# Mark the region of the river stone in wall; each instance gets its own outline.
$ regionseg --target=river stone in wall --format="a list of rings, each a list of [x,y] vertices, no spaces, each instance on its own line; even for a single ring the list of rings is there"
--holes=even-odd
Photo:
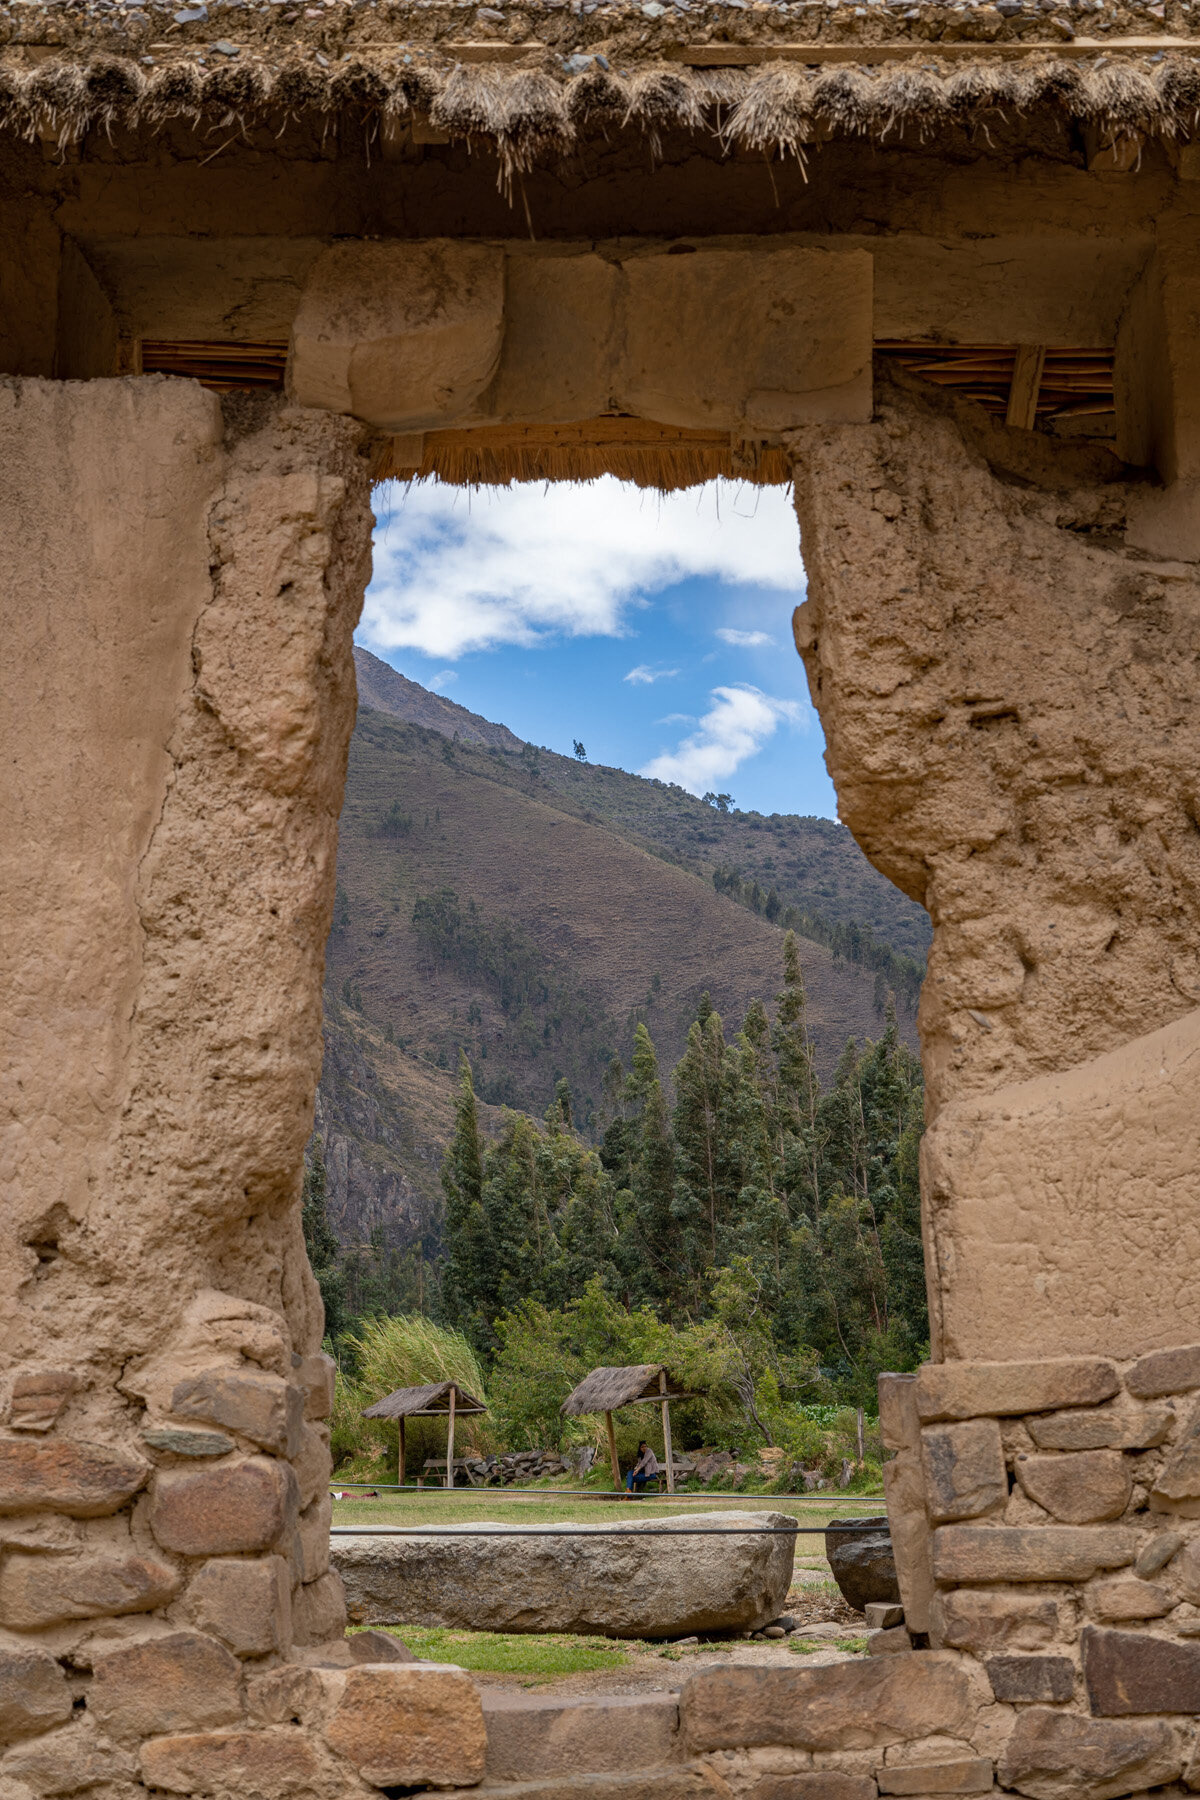
[[[633,1638],[675,1637],[696,1632],[756,1629],[776,1619],[783,1607],[793,1573],[794,1535],[761,1535],[762,1527],[787,1528],[793,1521],[776,1513],[738,1514],[737,1525],[759,1529],[759,1536],[734,1530],[728,1511],[687,1518],[686,1523],[711,1535],[665,1535],[685,1522],[674,1518],[617,1527],[566,1526],[535,1535],[528,1527],[480,1522],[477,1526],[427,1528],[388,1536],[334,1536],[331,1557],[345,1584],[349,1619],[359,1625],[407,1624],[515,1632],[574,1632]],[[500,1536],[467,1536],[471,1529],[485,1529]]]

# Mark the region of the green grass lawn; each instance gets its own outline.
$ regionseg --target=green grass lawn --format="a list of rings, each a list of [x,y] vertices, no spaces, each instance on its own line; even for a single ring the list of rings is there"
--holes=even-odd
[[[383,1492],[379,1499],[333,1501],[333,1525],[412,1526],[483,1520],[527,1524],[587,1523],[600,1525],[696,1514],[711,1511],[745,1512],[774,1511],[796,1518],[800,1524],[821,1527],[832,1517],[878,1514],[882,1503],[873,1496],[852,1495],[794,1498],[763,1494],[736,1497],[718,1492],[703,1497],[703,1503],[670,1501],[575,1500],[540,1496],[537,1490],[454,1490],[453,1496],[432,1487],[420,1495],[388,1496]],[[822,1560],[823,1539],[819,1536],[797,1539],[797,1559]]]
[[[536,1680],[596,1670],[615,1670],[625,1666],[628,1659],[625,1647],[608,1639],[560,1634],[505,1634],[403,1625],[391,1630],[416,1655],[425,1660],[452,1663],[469,1670],[520,1674]]]

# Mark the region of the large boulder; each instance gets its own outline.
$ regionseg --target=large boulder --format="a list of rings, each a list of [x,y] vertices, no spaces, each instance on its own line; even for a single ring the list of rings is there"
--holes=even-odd
[[[826,1554],[835,1580],[844,1598],[851,1607],[862,1612],[870,1602],[900,1603],[900,1593],[887,1515],[871,1517],[833,1519],[826,1526]]]
[[[345,1584],[349,1619],[359,1625],[406,1624],[515,1632],[565,1631],[633,1638],[665,1638],[700,1632],[758,1629],[781,1612],[791,1580],[795,1543],[790,1519],[777,1513],[714,1513],[604,1527],[568,1525],[549,1528],[491,1523],[419,1529],[410,1533],[333,1536],[332,1559]],[[701,1529],[705,1535],[673,1536],[685,1525]],[[769,1525],[780,1535],[762,1534]]]

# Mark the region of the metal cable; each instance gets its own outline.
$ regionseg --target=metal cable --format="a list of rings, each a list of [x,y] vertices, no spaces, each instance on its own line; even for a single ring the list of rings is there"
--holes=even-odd
[[[624,1490],[575,1490],[473,1487],[416,1486],[377,1482],[352,1482],[330,1481],[330,1489],[362,1488],[382,1492],[431,1498],[449,1497],[478,1500],[485,1495],[489,1504],[495,1499],[533,1499],[565,1497],[573,1500],[612,1501],[619,1499]],[[829,1504],[829,1498],[818,1499],[814,1494],[779,1493],[770,1495],[756,1494],[673,1494],[659,1492],[638,1495],[638,1501],[677,1504],[710,1504],[717,1497],[723,1505],[732,1501],[761,1503],[767,1500],[796,1500],[825,1505]]]

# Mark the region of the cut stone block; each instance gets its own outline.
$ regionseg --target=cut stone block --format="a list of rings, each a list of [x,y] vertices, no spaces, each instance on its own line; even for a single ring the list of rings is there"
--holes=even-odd
[[[150,1611],[171,1601],[182,1583],[176,1568],[161,1559],[136,1555],[115,1556],[96,1552],[63,1555],[12,1550],[0,1561],[0,1624],[13,1629],[36,1629],[74,1619]]]
[[[490,1783],[449,1793],[445,1800],[712,1800],[714,1789],[710,1771],[693,1766],[677,1765],[613,1774],[578,1773],[568,1778],[559,1776],[517,1783]],[[842,1790],[826,1790],[830,1800],[842,1800]],[[847,1795],[846,1800],[861,1800],[857,1793]],[[808,1790],[809,1800],[817,1800],[816,1791]],[[764,1784],[759,1784],[751,1792],[758,1796]],[[793,1776],[769,1778],[788,1782]],[[782,1789],[778,1800],[789,1800]]]
[[[1115,1576],[1090,1583],[1084,1591],[1087,1607],[1094,1617],[1109,1620],[1137,1620],[1161,1617],[1170,1611],[1175,1603],[1170,1593],[1159,1584],[1129,1576]]]
[[[424,431],[465,421],[495,374],[501,350],[504,308],[504,254],[496,248],[447,240],[414,242],[349,242],[331,245],[313,264],[293,323],[289,373],[290,393],[296,404],[351,414],[386,432]]]
[[[391,1633],[378,1630],[360,1630],[348,1634],[345,1640],[353,1663],[386,1663],[411,1664],[419,1660],[398,1637]]]
[[[905,1449],[920,1450],[920,1420],[916,1405],[916,1375],[884,1373],[877,1377],[880,1431],[885,1447],[896,1452]]]
[[[1157,1350],[1140,1357],[1125,1374],[1125,1384],[1129,1392],[1139,1398],[1146,1399],[1183,1392],[1200,1387],[1200,1344]]]
[[[875,1781],[869,1776],[834,1770],[813,1770],[764,1776],[750,1790],[751,1800],[874,1800],[877,1792]]]
[[[1200,1516],[1200,1402],[1192,1409],[1174,1445],[1167,1454],[1152,1490],[1152,1503],[1189,1517]]]
[[[327,1420],[332,1414],[334,1400],[336,1365],[333,1358],[323,1352],[318,1352],[298,1360],[293,1378],[305,1394],[305,1418],[316,1421]]]
[[[305,1731],[294,1729],[257,1731],[223,1731],[161,1736],[141,1746],[141,1774],[146,1787],[170,1792],[237,1795],[272,1800],[311,1793],[318,1785],[334,1786],[338,1772]]]
[[[341,1579],[336,1571],[330,1570],[316,1581],[296,1587],[292,1598],[292,1628],[294,1641],[301,1645],[322,1644],[333,1638],[342,1638],[347,1620],[346,1597]]]
[[[444,1787],[472,1785],[483,1779],[486,1757],[486,1732],[478,1688],[461,1670],[431,1664],[412,1666],[365,1666],[344,1671],[318,1670],[328,1697],[329,1715],[324,1730],[325,1742],[373,1785],[383,1787],[430,1785]]]
[[[1172,1408],[1147,1406],[1129,1412],[1114,1408],[1072,1410],[1028,1418],[1026,1424],[1035,1444],[1041,1449],[1075,1451],[1102,1449],[1131,1450],[1154,1447],[1162,1443],[1176,1420]]]
[[[905,1623],[904,1609],[897,1604],[874,1602],[868,1604],[864,1612],[865,1623],[868,1629],[876,1631],[887,1630]]]
[[[120,1783],[117,1792],[129,1792],[123,1784],[137,1780],[137,1760],[134,1754],[108,1741],[96,1729],[94,1723],[83,1716],[44,1735],[28,1738],[7,1752],[0,1770],[0,1790],[7,1800],[18,1800],[19,1792],[11,1793],[4,1782],[22,1783],[39,1796],[71,1795],[98,1788],[105,1792],[105,1784]]]
[[[1036,1651],[1054,1644],[1059,1636],[1058,1608],[1054,1598],[1017,1592],[966,1588],[937,1593],[932,1608],[931,1635],[937,1645],[983,1654],[1002,1650]]]
[[[1117,1450],[1096,1450],[1054,1455],[1018,1455],[1013,1464],[1017,1479],[1027,1496],[1057,1519],[1074,1525],[1117,1518],[1127,1509],[1132,1491],[1132,1463]]]
[[[680,1695],[681,1726],[693,1752],[771,1743],[815,1750],[853,1750],[907,1741],[935,1732],[951,1733],[969,1716],[968,1678],[956,1659],[930,1651],[808,1669],[734,1668],[703,1671],[688,1679]]]
[[[38,1649],[0,1648],[0,1745],[48,1730],[71,1716],[72,1701],[63,1670],[53,1657]]]
[[[6,1421],[13,1430],[39,1432],[48,1431],[58,1419],[67,1401],[80,1386],[78,1374],[70,1370],[43,1370],[16,1373],[12,1378]]]
[[[144,1442],[151,1448],[163,1452],[190,1457],[211,1457],[227,1455],[236,1448],[234,1440],[218,1432],[189,1430],[169,1426],[148,1428],[141,1435]]]
[[[1059,1703],[1072,1699],[1075,1685],[1075,1665],[1065,1656],[1001,1655],[988,1658],[985,1665],[995,1698],[1002,1702],[1026,1702]]]
[[[132,1644],[96,1656],[87,1707],[103,1727],[121,1740],[232,1723],[242,1716],[240,1666],[227,1649],[212,1638],[194,1632],[182,1631]]]
[[[994,1418],[982,1418],[929,1427],[922,1432],[921,1446],[928,1514],[935,1523],[970,1518],[1004,1506],[1008,1498],[1008,1484],[999,1424]]]
[[[618,318],[621,288],[621,268],[606,258],[590,253],[551,257],[511,255],[507,256],[504,342],[496,378],[486,397],[489,412],[498,420],[544,423],[591,419],[608,411],[614,377],[615,359],[622,336]]]
[[[623,352],[619,358],[613,396],[620,409],[665,424],[686,427],[778,431],[806,424],[869,420],[871,409],[872,258],[862,251],[790,248],[765,255],[751,251],[701,250],[686,256],[655,254],[631,257],[622,264],[625,291]]]
[[[332,1519],[332,1498],[327,1489],[300,1514],[293,1542],[293,1553],[300,1580],[307,1584],[317,1580],[328,1572],[330,1565],[331,1547],[330,1530]]]
[[[670,1762],[678,1755],[679,1709],[676,1694],[563,1698],[497,1689],[483,1691],[483,1714],[487,1735],[486,1773],[488,1781],[519,1781],[555,1775],[570,1775],[584,1769],[597,1773],[646,1768]]]
[[[912,1638],[907,1626],[902,1624],[890,1628],[874,1630],[867,1638],[867,1654],[873,1656],[897,1654],[912,1650]]]
[[[1101,1570],[1131,1564],[1139,1546],[1136,1533],[1124,1527],[1025,1526],[1005,1527],[994,1526],[944,1525],[933,1533],[933,1564],[935,1579],[942,1582],[1086,1580]]]
[[[298,1485],[298,1499],[302,1514],[315,1501],[323,1498],[327,1499],[331,1468],[328,1427],[306,1423],[302,1429],[300,1447],[292,1462]]]
[[[978,1793],[992,1790],[993,1766],[990,1757],[975,1757],[931,1763],[892,1765],[876,1770],[876,1776],[879,1792],[885,1795],[908,1796],[950,1793]]]
[[[908,1626],[913,1631],[924,1632],[929,1630],[930,1605],[934,1591],[931,1530],[925,1505],[925,1487],[920,1455],[918,1448],[901,1448],[882,1468],[892,1548],[900,1599]],[[915,1420],[915,1402],[909,1406]],[[919,1447],[919,1426],[916,1432]]]
[[[1077,1406],[1093,1406],[1116,1395],[1120,1385],[1115,1365],[1103,1357],[1085,1357],[1009,1362],[951,1362],[923,1365],[917,1377],[916,1406],[922,1421],[1017,1415]]]
[[[150,1465],[138,1457],[105,1447],[61,1439],[50,1440],[0,1439],[0,1515],[50,1509],[76,1517],[101,1517],[117,1512],[143,1486],[151,1472]]]
[[[216,1559],[204,1563],[189,1584],[186,1607],[200,1629],[217,1636],[238,1656],[261,1656],[286,1649],[291,1639],[291,1582],[289,1566],[281,1557],[276,1556],[252,1560]]]
[[[1171,1574],[1182,1598],[1193,1604],[1200,1604],[1200,1539],[1194,1539],[1175,1556],[1171,1564]]]
[[[1176,1779],[1183,1766],[1183,1756],[1174,1731],[1163,1721],[1118,1722],[1039,1708],[1030,1708],[1019,1713],[998,1764],[997,1773],[1001,1785],[1040,1800],[1111,1800]]]
[[[299,1451],[305,1396],[301,1388],[267,1372],[236,1373],[216,1369],[177,1383],[170,1398],[170,1411],[175,1417],[223,1427],[278,1455],[292,1457]]]
[[[1137,1576],[1147,1578],[1155,1574],[1169,1563],[1186,1542],[1181,1534],[1173,1530],[1164,1530],[1155,1533],[1142,1547],[1134,1564],[1134,1571]]]
[[[161,1471],[156,1475],[151,1496],[150,1525],[157,1541],[166,1549],[193,1557],[261,1551],[273,1547],[294,1523],[297,1494],[295,1478],[287,1464],[255,1456],[236,1463],[201,1470]]]
[[[1155,1713],[1200,1713],[1200,1643],[1178,1642],[1141,1632],[1124,1632],[1087,1625],[1081,1636],[1082,1664],[1091,1710],[1101,1716],[1116,1716]]]

